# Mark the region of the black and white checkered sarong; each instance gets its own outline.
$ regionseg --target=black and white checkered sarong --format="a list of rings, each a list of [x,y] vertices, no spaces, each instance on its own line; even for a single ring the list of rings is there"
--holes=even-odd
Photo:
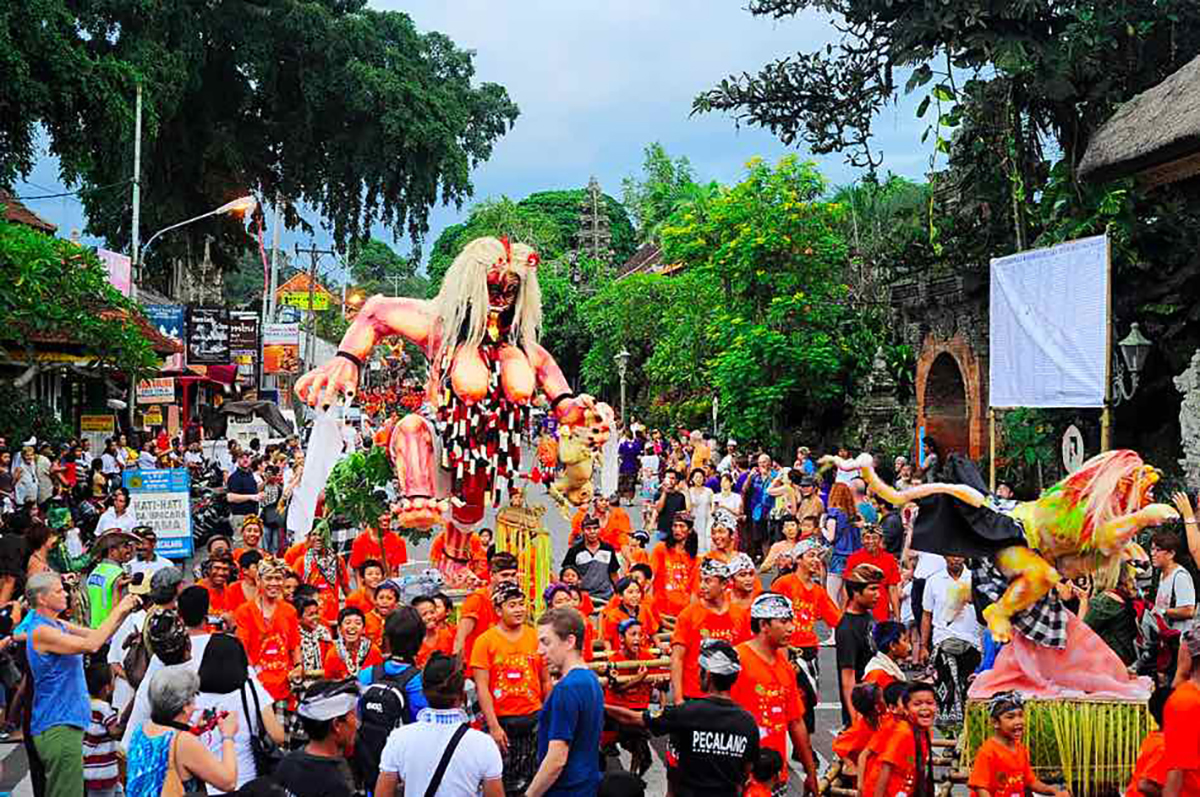
[[[1064,650],[1067,640],[1067,610],[1055,590],[1051,589],[1048,594],[1032,606],[1014,616],[1012,622],[1014,630],[1038,645]],[[984,564],[974,570],[972,574],[974,587],[992,602],[998,601],[1011,583],[990,560],[985,560]]]

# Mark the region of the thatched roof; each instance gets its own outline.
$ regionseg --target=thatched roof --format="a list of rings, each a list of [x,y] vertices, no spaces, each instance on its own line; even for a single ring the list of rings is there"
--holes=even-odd
[[[1153,186],[1185,179],[1200,174],[1200,56],[1166,79],[1129,101],[1094,134],[1079,167],[1079,176],[1098,182],[1136,175],[1141,182]]]

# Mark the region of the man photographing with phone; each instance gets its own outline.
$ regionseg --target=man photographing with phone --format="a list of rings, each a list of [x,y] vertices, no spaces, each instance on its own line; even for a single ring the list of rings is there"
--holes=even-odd
[[[141,598],[127,594],[95,629],[89,629],[58,619],[67,607],[67,594],[57,573],[43,572],[29,577],[26,587],[26,598],[34,613],[30,620],[26,642],[26,651],[33,682],[32,718],[30,731],[36,751],[46,771],[46,794],[50,797],[76,797],[84,791],[83,762],[81,754],[84,732],[91,720],[90,701],[84,673],[83,654],[94,654],[105,645],[127,615],[141,606]]]

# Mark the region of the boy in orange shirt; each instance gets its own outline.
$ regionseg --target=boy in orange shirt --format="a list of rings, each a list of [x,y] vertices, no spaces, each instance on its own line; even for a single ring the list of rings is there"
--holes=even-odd
[[[345,606],[355,606],[365,613],[374,608],[374,596],[376,589],[383,580],[384,572],[382,563],[376,559],[368,558],[359,565],[357,571],[359,587],[347,596],[345,602]]]
[[[908,685],[904,694],[904,711],[898,722],[877,732],[870,746],[874,753],[865,768],[862,793],[865,797],[891,797],[902,792],[909,794],[931,794],[933,789],[930,731],[937,717],[937,701],[933,685],[914,681]]]
[[[424,667],[433,652],[439,651],[447,655],[452,655],[454,635],[450,629],[439,625],[437,621],[438,610],[436,601],[430,596],[420,595],[413,599],[411,604],[418,612],[426,628],[426,633],[421,646],[414,660],[417,667]]]
[[[515,556],[507,552],[497,552],[492,559],[490,575],[491,586],[476,590],[465,599],[460,609],[454,645],[454,653],[461,656],[463,661],[469,665],[473,646],[477,638],[497,622],[497,617],[493,604],[491,594],[500,583],[505,582],[515,583],[518,575],[518,564]]]
[[[870,746],[871,740],[878,729],[881,717],[886,714],[882,691],[877,685],[864,683],[854,687],[851,694],[851,703],[857,715],[850,727],[843,730],[836,736],[832,744],[832,752],[843,760],[843,771],[849,776],[858,776],[861,772],[858,768],[860,755]]]
[[[1154,789],[1161,791],[1165,780],[1164,758],[1165,750],[1165,739],[1163,731],[1165,705],[1172,692],[1171,687],[1159,687],[1153,692],[1148,701],[1148,711],[1154,719],[1159,730],[1149,733],[1142,743],[1132,776],[1123,797],[1141,797],[1145,794],[1155,793]]]
[[[551,687],[547,666],[538,651],[537,631],[525,624],[527,612],[525,595],[515,583],[502,581],[493,589],[493,603],[499,615],[499,622],[479,636],[473,645],[470,663],[487,729],[500,751],[503,762],[503,780],[506,793],[525,793],[537,769],[537,722],[544,698],[549,694]]]
[[[763,592],[759,579],[758,571],[751,557],[743,552],[733,555],[728,565],[730,575],[729,590],[731,602],[735,605],[748,611],[756,597]]]
[[[1028,750],[1021,742],[1024,731],[1024,700],[1018,693],[1011,691],[996,694],[989,700],[989,710],[993,720],[995,732],[977,751],[968,784],[972,797],[1024,797],[1027,789],[1037,794],[1049,794],[1055,797],[1070,797],[1069,791],[1057,789],[1044,783],[1033,773]]]
[[[780,778],[783,767],[783,758],[776,750],[764,747],[760,749],[757,758],[751,768],[751,778],[744,792],[742,797],[772,797],[775,788],[781,783]]]
[[[841,613],[822,584],[821,577],[824,571],[823,556],[825,549],[819,537],[811,536],[797,543],[790,554],[797,564],[793,571],[776,579],[772,584],[772,591],[785,595],[793,604],[795,629],[789,645],[798,650],[796,663],[805,705],[805,723],[810,735],[815,729],[815,707],[817,699],[819,641],[815,628],[817,620],[822,620],[830,630],[836,627],[841,618]]]
[[[398,575],[402,567],[408,560],[406,541],[398,534],[390,530],[391,518],[390,512],[379,515],[377,527],[366,526],[356,537],[352,546],[349,564],[350,568],[359,572],[368,560],[375,560],[383,566],[386,562],[384,578]]]
[[[647,680],[651,673],[643,667],[636,671],[624,671],[610,670],[605,690],[605,706],[615,706],[638,712],[647,710],[656,687]],[[653,763],[653,756],[648,745],[648,735],[644,729],[619,722],[609,713],[601,743],[606,747],[618,743],[631,753],[630,771],[639,777],[643,776]],[[654,658],[649,652],[641,622],[635,618],[626,618],[619,623],[617,630],[619,643],[609,660],[611,663],[650,660]],[[619,676],[632,676],[631,680],[621,683],[615,679]]]
[[[681,705],[686,698],[700,698],[706,694],[700,687],[698,660],[702,641],[709,639],[724,640],[735,646],[748,639],[751,635],[748,616],[744,610],[731,604],[727,593],[728,569],[724,563],[712,558],[706,558],[701,561],[699,599],[687,606],[678,616],[671,640],[671,682],[672,698],[675,705]]]
[[[364,635],[365,616],[362,610],[355,606],[346,606],[340,612],[338,618],[338,637],[326,652],[324,660],[324,676],[326,680],[336,681],[351,677],[357,678],[360,669],[383,663],[383,659],[377,646]]]

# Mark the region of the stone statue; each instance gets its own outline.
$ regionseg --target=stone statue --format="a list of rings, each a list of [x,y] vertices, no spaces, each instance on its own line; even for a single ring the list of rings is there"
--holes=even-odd
[[[1181,439],[1184,457],[1179,461],[1185,472],[1188,485],[1193,488],[1200,487],[1200,349],[1193,354],[1188,369],[1174,379],[1175,386],[1183,396],[1180,412]]]

